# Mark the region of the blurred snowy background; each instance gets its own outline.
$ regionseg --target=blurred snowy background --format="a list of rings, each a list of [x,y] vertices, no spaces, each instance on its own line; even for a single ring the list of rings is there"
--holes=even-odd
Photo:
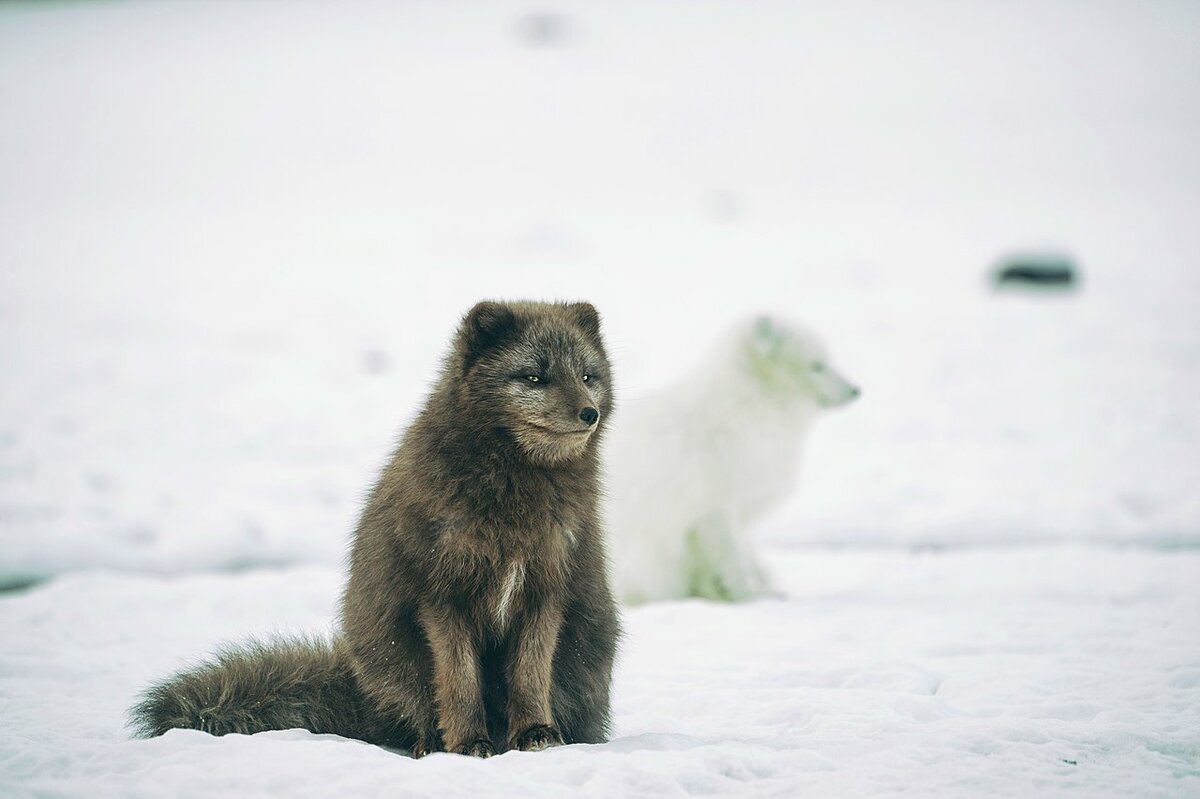
[[[1189,2],[529,2],[129,2],[0,2],[0,584],[13,587],[61,574],[47,585],[0,600],[1,791],[7,795],[327,795],[334,781],[359,796],[397,788],[442,795],[469,784],[536,795],[813,794],[1193,795],[1200,783],[1200,620],[1200,38],[1200,4]],[[591,299],[602,311],[626,401],[666,385],[699,362],[707,345],[745,312],[768,310],[812,324],[864,397],[816,423],[797,495],[761,529],[789,599],[734,607],[677,602],[631,611],[616,684],[616,742],[478,764],[404,758],[289,732],[222,741],[180,732],[149,742],[128,742],[122,713],[145,682],[247,632],[328,629],[340,580],[340,562],[365,489],[428,386],[457,317],[479,297]],[[1058,294],[994,293],[986,278],[1000,257],[1030,248],[1068,253],[1081,265],[1080,289]]]
[[[1175,547],[1200,543],[1200,80],[1199,7],[1189,3],[890,4],[558,3],[200,3],[9,3],[0,6],[0,541],[3,580],[13,583],[87,565],[174,570],[341,558],[364,489],[429,383],[456,318],[479,297],[589,298],[603,310],[626,400],[678,378],[721,330],[747,311],[771,310],[808,321],[827,338],[843,371],[865,388],[861,402],[820,422],[807,450],[802,492],[764,528],[765,537],[801,543],[948,546],[1090,539]],[[1054,247],[1079,259],[1082,290],[1062,296],[992,295],[985,274],[1008,251]]]

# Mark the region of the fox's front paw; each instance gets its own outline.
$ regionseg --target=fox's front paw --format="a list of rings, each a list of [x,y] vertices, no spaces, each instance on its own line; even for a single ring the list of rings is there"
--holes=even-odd
[[[420,758],[433,753],[443,751],[443,747],[440,735],[436,734],[432,734],[419,737],[412,747],[411,752],[413,758]]]
[[[539,751],[550,747],[562,745],[564,741],[561,734],[555,727],[548,725],[535,725],[528,728],[515,737],[512,748],[518,749],[522,751]]]
[[[495,753],[494,747],[490,741],[486,739],[478,739],[462,746],[458,749],[458,753],[469,756],[483,758],[491,758]]]

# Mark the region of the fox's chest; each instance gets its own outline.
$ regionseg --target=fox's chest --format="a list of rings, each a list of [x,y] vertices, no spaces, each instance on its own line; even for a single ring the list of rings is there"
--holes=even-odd
[[[500,631],[507,629],[513,619],[533,604],[564,590],[575,542],[575,534],[568,528],[529,531],[489,531],[447,530],[439,544],[434,576],[449,592],[468,601],[470,613],[484,626]]]
[[[526,585],[526,569],[525,560],[515,559],[503,566],[493,583],[492,589],[485,601],[482,610],[488,624],[501,631],[505,630],[514,613],[523,609],[526,603],[525,589]]]

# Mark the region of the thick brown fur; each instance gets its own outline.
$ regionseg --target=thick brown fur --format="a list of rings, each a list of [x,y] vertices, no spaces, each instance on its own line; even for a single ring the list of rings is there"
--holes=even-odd
[[[482,302],[464,317],[436,386],[372,490],[356,531],[338,633],[331,645],[316,641],[257,643],[224,652],[215,661],[180,674],[151,689],[133,712],[133,725],[144,736],[183,726],[220,734],[300,727],[424,753],[441,750],[484,756],[514,748],[539,749],[560,743],[604,741],[608,733],[610,676],[618,632],[598,514],[599,472],[597,448],[612,407],[611,371],[601,338],[599,316],[590,304]]]

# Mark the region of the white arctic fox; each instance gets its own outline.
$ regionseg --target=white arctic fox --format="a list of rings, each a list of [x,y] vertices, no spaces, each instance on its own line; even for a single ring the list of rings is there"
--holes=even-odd
[[[798,325],[762,315],[735,327],[696,369],[677,384],[656,395],[628,402],[614,419],[607,445],[608,521],[617,595],[627,603],[690,596],[736,601],[770,592],[769,583],[753,552],[746,528],[787,497],[795,486],[804,434],[820,409],[842,405],[854,399],[860,391],[831,367],[824,345],[813,333]]]

